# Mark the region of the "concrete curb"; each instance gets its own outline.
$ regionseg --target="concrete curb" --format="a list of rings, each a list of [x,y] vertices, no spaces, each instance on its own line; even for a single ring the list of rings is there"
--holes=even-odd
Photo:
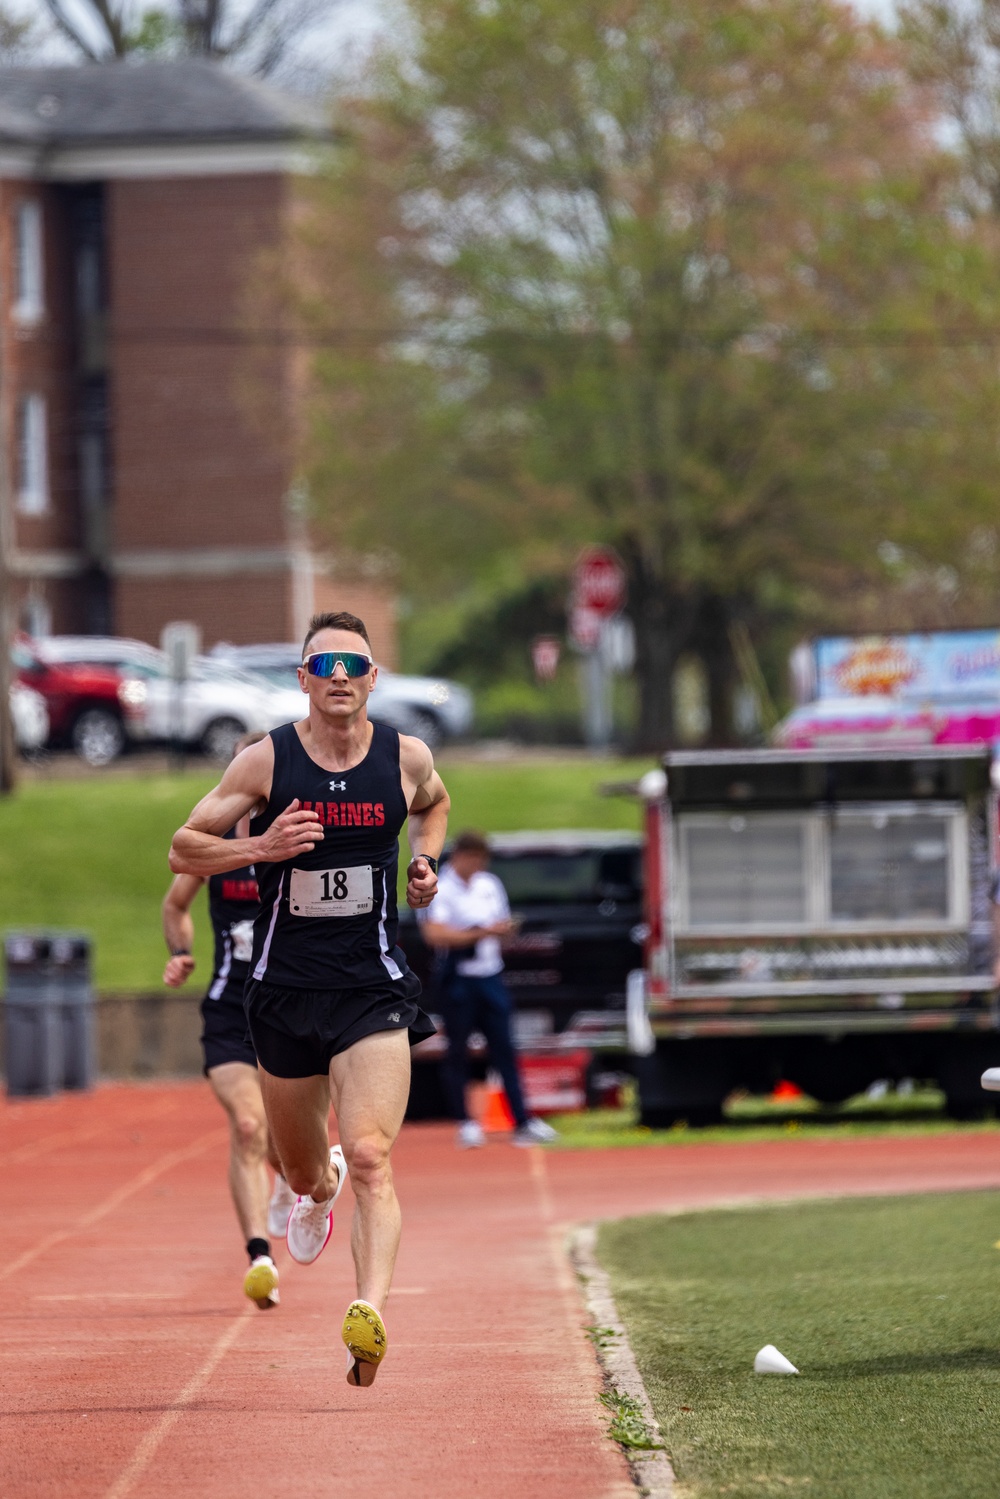
[[[664,1441],[615,1302],[609,1279],[595,1256],[596,1224],[588,1223],[571,1230],[568,1242],[569,1257],[582,1283],[584,1298],[593,1326],[608,1329],[614,1334],[614,1341],[602,1346],[602,1340],[594,1343],[607,1387],[628,1395],[641,1406],[649,1429],[656,1441]],[[674,1474],[667,1452],[623,1448],[631,1475],[640,1493],[648,1499],[674,1499]]]

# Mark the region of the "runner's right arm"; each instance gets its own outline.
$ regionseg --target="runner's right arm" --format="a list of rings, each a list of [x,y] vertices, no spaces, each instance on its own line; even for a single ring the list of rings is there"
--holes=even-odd
[[[200,876],[181,874],[174,878],[163,901],[162,916],[164,937],[170,954],[163,975],[163,982],[170,987],[181,987],[194,970],[196,965],[192,952],[194,937],[194,926],[190,908],[204,882]]]
[[[261,836],[230,839],[221,836],[234,827],[239,819],[266,806],[273,772],[273,745],[269,736],[244,750],[229,764],[218,786],[199,802],[184,826],[175,833],[169,855],[169,868],[176,874],[196,875],[203,878],[260,862],[281,862],[310,850],[324,838],[324,827],[315,811],[302,809],[295,799]]]

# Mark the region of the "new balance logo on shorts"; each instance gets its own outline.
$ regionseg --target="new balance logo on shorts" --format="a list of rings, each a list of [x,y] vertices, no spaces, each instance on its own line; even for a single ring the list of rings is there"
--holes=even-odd
[[[394,1012],[388,1015],[388,1019],[392,1022],[399,1023],[401,1016],[399,1012]]]

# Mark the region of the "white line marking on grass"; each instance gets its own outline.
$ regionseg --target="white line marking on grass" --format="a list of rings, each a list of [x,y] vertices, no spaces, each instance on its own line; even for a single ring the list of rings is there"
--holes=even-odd
[[[162,1443],[187,1407],[203,1389],[223,1357],[235,1343],[255,1313],[248,1307],[234,1320],[217,1341],[202,1366],[183,1388],[157,1423],[144,1436],[128,1465],[105,1493],[104,1499],[124,1499],[147,1467]]]
[[[118,1206],[175,1166],[201,1153],[212,1145],[228,1139],[228,1132],[222,1128],[210,1132],[192,1145],[170,1153],[146,1168],[129,1182],[119,1188],[96,1207],[73,1222],[70,1226],[57,1230],[23,1253],[5,1268],[5,1277],[20,1270],[60,1243],[76,1237],[83,1230],[90,1227],[113,1211]]]

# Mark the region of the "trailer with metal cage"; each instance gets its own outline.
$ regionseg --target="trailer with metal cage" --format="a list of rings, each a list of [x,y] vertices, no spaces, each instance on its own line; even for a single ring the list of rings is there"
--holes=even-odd
[[[997,866],[997,764],[984,747],[894,750],[716,751],[670,753],[639,785],[646,807],[645,875],[646,935],[644,967],[630,975],[627,1000],[628,1040],[638,1080],[642,1120],[650,1126],[714,1122],[733,1089],[762,1092],[786,1078],[823,1103],[844,1101],[878,1080],[920,1079],[938,1083],[953,1117],[971,1117],[993,1107],[978,1083],[984,1067],[1000,1062],[1000,1016],[994,982],[993,900]]]

